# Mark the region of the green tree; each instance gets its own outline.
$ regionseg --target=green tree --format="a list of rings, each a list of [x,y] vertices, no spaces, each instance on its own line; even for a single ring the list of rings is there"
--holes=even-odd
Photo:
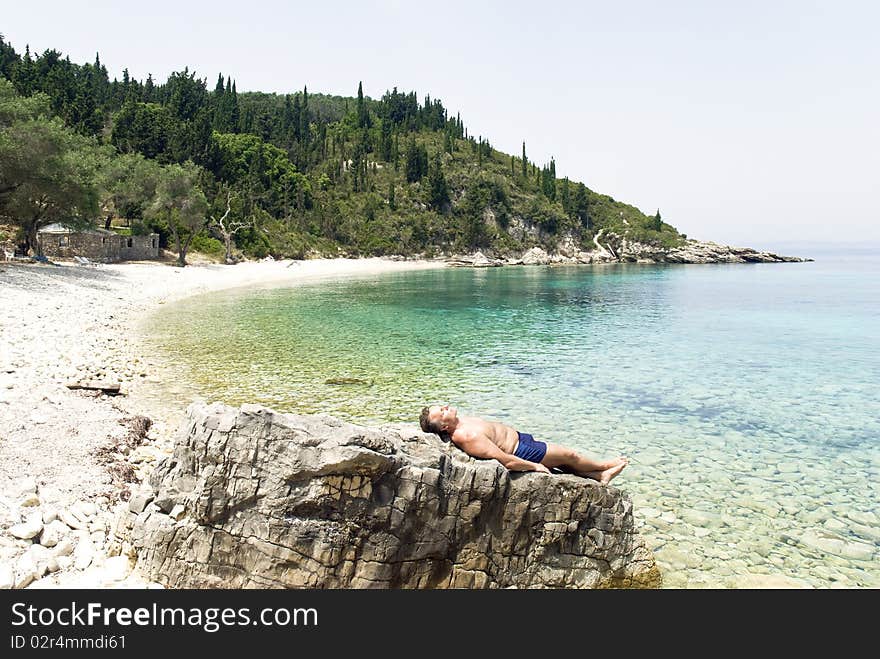
[[[155,198],[147,210],[147,217],[162,222],[166,225],[174,241],[178,257],[177,264],[181,267],[186,267],[186,255],[192,240],[198,232],[205,228],[207,220],[208,205],[204,194],[198,184],[199,173],[197,168],[193,163],[187,162],[182,165],[172,164],[160,169]]]
[[[434,157],[433,162],[430,168],[428,177],[429,189],[429,197],[430,205],[435,209],[442,212],[449,203],[449,191],[447,182],[443,172],[441,158],[438,152]]]
[[[407,149],[405,170],[407,181],[411,183],[417,182],[428,173],[428,161],[426,148],[417,144],[414,137],[411,137]]]
[[[382,120],[381,127],[381,131],[379,143],[379,158],[385,162],[391,162],[392,158],[393,145],[392,136],[392,127],[390,119],[386,118]]]
[[[359,129],[366,129],[370,128],[370,118],[364,98],[362,88],[362,83],[359,81],[357,100],[357,124]]]
[[[650,218],[650,222],[649,222],[647,227],[655,231],[661,231],[663,225],[661,215],[658,207],[656,211],[655,215]]]
[[[584,228],[591,230],[593,227],[589,211],[589,206],[586,186],[582,183],[578,183],[575,188],[574,197],[572,203],[572,211],[575,216],[581,223]]]
[[[149,158],[157,159],[165,155],[168,149],[174,122],[172,117],[163,105],[152,103],[139,103],[130,98],[115,117],[110,141],[121,153],[140,153]]]
[[[8,81],[0,78],[0,215],[21,229],[25,249],[30,253],[38,252],[38,231],[44,226],[57,222],[73,228],[83,228],[91,225],[98,214],[99,191],[96,180],[99,171],[109,154],[107,149],[101,149],[93,139],[75,133],[58,118],[46,118],[48,103],[44,94],[30,99],[21,99]]]
[[[567,176],[562,180],[560,195],[560,201],[566,214],[571,215],[571,205],[570,182]]]
[[[160,167],[155,161],[147,159],[136,153],[118,155],[109,159],[99,175],[99,183],[101,194],[102,206],[105,210],[105,229],[110,229],[112,219],[114,215],[128,219],[130,224],[132,219],[142,220],[146,209],[154,200],[160,171]]]

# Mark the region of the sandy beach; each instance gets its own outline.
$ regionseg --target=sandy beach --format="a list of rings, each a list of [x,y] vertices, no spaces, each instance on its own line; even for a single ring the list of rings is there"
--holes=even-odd
[[[150,262],[97,265],[0,264],[0,523],[0,587],[23,587],[140,585],[120,557],[108,558],[103,552],[114,509],[152,469],[152,464],[170,451],[176,423],[189,401],[169,401],[161,410],[138,394],[167,374],[169,367],[143,349],[138,324],[160,305],[201,293],[252,285],[294,285],[329,278],[354,277],[409,270],[444,267],[443,261],[417,261],[374,258],[246,262],[231,266],[215,264],[180,267]],[[119,385],[121,396],[67,388],[72,382],[96,382]],[[139,415],[150,417],[152,423],[145,437]],[[50,530],[58,536],[41,540]]]

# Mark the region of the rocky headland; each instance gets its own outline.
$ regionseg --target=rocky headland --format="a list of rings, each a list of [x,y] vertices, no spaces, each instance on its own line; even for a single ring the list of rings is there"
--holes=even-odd
[[[601,264],[605,263],[682,264],[807,262],[813,259],[781,255],[743,247],[736,247],[695,240],[686,240],[681,246],[670,248],[638,242],[613,234],[603,235],[605,231],[599,231],[593,241],[594,247],[589,250],[580,249],[573,240],[562,240],[554,251],[549,252],[540,247],[533,247],[520,254],[498,254],[480,251],[467,255],[457,255],[449,258],[450,265],[464,267],[491,267],[507,265]]]

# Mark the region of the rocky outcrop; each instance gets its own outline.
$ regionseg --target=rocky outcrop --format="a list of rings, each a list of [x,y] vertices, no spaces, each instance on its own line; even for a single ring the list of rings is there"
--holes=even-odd
[[[447,264],[452,267],[472,267],[476,268],[489,267],[495,267],[504,265],[504,261],[500,259],[490,259],[481,252],[478,251],[471,255],[457,256],[447,259]]]
[[[624,238],[620,240],[617,252],[619,260],[633,262],[702,264],[709,263],[762,263],[811,261],[811,259],[778,255],[774,253],[747,248],[726,246],[711,242],[702,242],[688,239],[683,246],[671,249],[630,241]]]
[[[778,255],[774,253],[747,248],[722,245],[712,242],[689,240],[679,247],[671,248],[636,242],[612,233],[602,236],[604,230],[600,230],[593,240],[595,248],[588,251],[579,249],[570,235],[561,240],[555,252],[549,253],[540,247],[533,247],[520,254],[515,254],[502,258],[488,258],[481,251],[469,256],[459,256],[448,259],[449,265],[471,267],[485,267],[491,265],[528,265],[626,263],[643,263],[648,264],[665,263],[686,264],[806,262],[813,259]]]
[[[195,403],[187,410],[187,422],[178,434],[173,455],[156,466],[148,489],[132,497],[127,515],[118,518],[115,532],[126,554],[137,555],[139,573],[172,588],[273,588],[277,587],[358,588],[658,587],[661,579],[652,554],[634,528],[631,499],[619,489],[575,476],[509,472],[496,461],[473,459],[437,437],[403,425],[373,429],[349,424],[327,416],[296,416],[252,405],[236,408]]]

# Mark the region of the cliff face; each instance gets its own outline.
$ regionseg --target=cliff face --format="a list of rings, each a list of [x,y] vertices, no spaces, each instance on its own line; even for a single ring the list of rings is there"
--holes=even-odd
[[[174,588],[298,588],[350,588],[659,587],[661,578],[652,554],[634,528],[630,497],[614,487],[569,475],[511,473],[494,460],[475,460],[436,437],[401,425],[374,429],[348,424],[327,416],[295,416],[248,404],[237,409],[215,404],[193,404],[177,438],[173,456],[158,465],[150,480],[150,489],[133,496],[128,514],[118,519],[116,535],[128,538],[124,549],[137,555],[142,575]]]

